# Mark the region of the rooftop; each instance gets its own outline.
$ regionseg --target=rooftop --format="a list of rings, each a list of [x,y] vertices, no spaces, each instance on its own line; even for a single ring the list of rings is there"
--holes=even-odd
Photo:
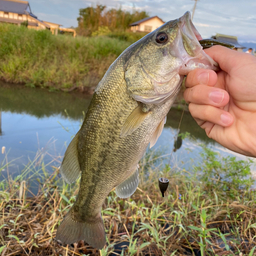
[[[160,20],[164,23],[164,21],[157,16],[151,16],[153,17],[148,17],[140,20],[129,25],[131,26],[135,26],[140,24],[144,22],[154,18],[158,18]]]
[[[0,10],[6,12],[12,12],[20,14],[24,14],[31,13],[31,10],[28,1],[12,0],[0,0]]]

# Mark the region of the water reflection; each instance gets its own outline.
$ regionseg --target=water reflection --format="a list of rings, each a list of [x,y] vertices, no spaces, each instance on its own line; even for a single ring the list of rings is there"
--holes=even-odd
[[[67,113],[70,118],[75,120],[79,119],[83,117],[83,113],[88,107],[91,98],[83,94],[79,93],[50,92],[45,89],[37,89],[29,88],[22,86],[14,85],[10,86],[10,85],[4,83],[0,83],[0,110],[3,112],[9,112],[13,113],[26,114],[37,117],[37,118],[50,117],[55,115],[59,115],[67,119]]]
[[[5,147],[7,156],[4,154],[0,154],[0,164],[7,161],[12,162],[8,167],[11,173],[19,173],[29,161],[34,159],[39,151],[44,158],[45,163],[50,162],[54,155],[58,161],[52,164],[57,166],[66,149],[66,145],[71,141],[73,135],[78,131],[86,110],[87,110],[91,98],[82,94],[74,93],[70,94],[57,92],[51,92],[41,89],[33,89],[15,85],[1,84],[0,87],[0,125],[1,129],[0,144],[0,148]]]
[[[33,89],[15,85],[0,84],[0,148],[5,147],[8,154],[8,161],[15,160],[10,168],[14,173],[21,171],[30,159],[34,159],[38,150],[45,156],[44,162],[48,162],[52,161],[51,156],[57,156],[57,160],[51,164],[58,166],[62,158],[66,148],[73,136],[78,131],[86,111],[92,98],[79,93],[50,92],[44,89]],[[205,132],[199,128],[195,121],[188,112],[182,113],[182,110],[171,109],[167,117],[167,121],[163,132],[153,150],[160,150],[165,156],[168,163],[172,162],[177,163],[178,168],[186,168],[191,166],[191,161],[200,161],[200,156],[201,148],[198,143],[203,142],[226,155],[230,154],[230,152],[221,147],[206,136]],[[177,139],[178,133],[185,133],[189,132],[196,140],[186,138],[182,140],[182,145],[177,145],[177,151],[173,152],[175,138]],[[6,155],[1,154],[0,157],[0,164],[6,159]]]

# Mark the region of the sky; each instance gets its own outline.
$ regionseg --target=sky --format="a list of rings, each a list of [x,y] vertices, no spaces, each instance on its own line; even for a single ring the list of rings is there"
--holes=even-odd
[[[146,11],[151,17],[156,15],[166,22],[170,20],[176,19],[183,15],[187,11],[192,11],[196,0],[160,0],[156,1],[148,0],[134,0],[130,1],[120,0],[92,0],[88,1],[84,0],[28,0],[32,11],[39,19],[60,24],[64,27],[78,27],[77,18],[79,15],[79,9],[84,8],[98,4],[106,5],[109,8],[119,8],[120,6],[124,10],[132,11],[134,7],[138,11]],[[217,33],[229,35],[233,36],[237,36],[240,43],[247,42],[251,42],[256,43],[256,0],[198,0],[197,3],[195,12],[193,22],[199,32],[203,38],[208,38]]]

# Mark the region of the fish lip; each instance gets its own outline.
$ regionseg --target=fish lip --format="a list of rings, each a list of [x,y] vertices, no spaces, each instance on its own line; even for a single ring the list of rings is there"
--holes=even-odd
[[[179,26],[181,30],[183,33],[183,34],[187,33],[186,34],[192,37],[191,39],[196,42],[199,46],[200,44],[198,41],[202,40],[202,37],[192,22],[191,18],[191,14],[188,10],[183,16],[179,18]],[[188,31],[185,30],[187,29]]]
[[[178,24],[182,37],[183,44],[185,40],[190,46],[191,51],[192,51],[192,56],[196,55],[204,48],[200,45],[199,41],[202,40],[202,37],[192,22],[191,17],[191,15],[189,11],[187,11],[183,16],[179,18]],[[187,53],[190,55],[191,55],[191,54]]]
[[[184,48],[184,52],[185,50],[186,54],[181,54],[181,58],[183,62],[183,64],[179,71],[180,76],[181,75],[187,75],[188,72],[197,67],[206,68],[210,68],[216,71],[219,70],[218,65],[216,62],[203,51],[203,48],[199,42],[202,38],[200,34],[197,30],[192,22],[190,12],[186,12],[183,16],[179,18],[178,22],[178,26],[180,30],[181,35],[181,39],[183,42],[183,46],[184,46],[184,42],[186,42],[187,46],[188,44],[191,51],[190,54],[185,47]]]

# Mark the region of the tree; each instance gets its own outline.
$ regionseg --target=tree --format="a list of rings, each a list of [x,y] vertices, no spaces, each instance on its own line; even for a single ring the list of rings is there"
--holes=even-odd
[[[98,30],[99,26],[103,25],[102,22],[102,12],[105,10],[106,6],[101,5],[97,5],[96,8],[92,7],[88,7],[83,9],[79,9],[79,17],[77,18],[78,22],[78,30],[80,33],[81,31],[83,35],[91,35],[92,32]]]
[[[135,8],[131,14],[131,12],[122,10],[121,7],[118,9],[114,9],[114,8],[107,10],[107,7],[103,5],[98,5],[95,7],[89,7],[79,10],[79,17],[77,18],[78,22],[78,28],[77,30],[78,34],[86,36],[90,35],[94,32],[98,30],[102,26],[107,27],[111,30],[124,30],[128,29],[130,24],[139,20],[149,17],[148,13],[144,11],[136,11]]]

